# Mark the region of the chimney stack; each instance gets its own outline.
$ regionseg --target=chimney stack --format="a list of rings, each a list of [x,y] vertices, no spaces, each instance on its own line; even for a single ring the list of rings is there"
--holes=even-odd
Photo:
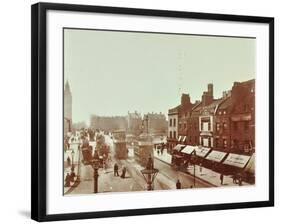
[[[213,99],[213,84],[208,84],[208,89],[207,93],[206,91],[203,92],[202,99],[202,106],[207,106],[212,103]]]

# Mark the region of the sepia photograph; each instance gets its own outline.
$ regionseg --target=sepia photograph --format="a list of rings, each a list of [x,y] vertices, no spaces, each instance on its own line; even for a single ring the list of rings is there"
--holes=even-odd
[[[64,196],[75,196],[87,194],[111,194],[120,192],[184,190],[194,191],[198,188],[226,188],[230,187],[238,189],[255,185],[255,88],[256,66],[256,37],[202,35],[196,34],[143,32],[139,31],[85,29],[64,27],[63,32],[63,105],[63,178],[62,183]]]

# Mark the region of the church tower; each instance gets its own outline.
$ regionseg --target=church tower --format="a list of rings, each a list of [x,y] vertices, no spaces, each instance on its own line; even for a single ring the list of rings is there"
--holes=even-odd
[[[65,84],[64,91],[64,116],[65,130],[66,132],[66,128],[69,132],[71,130],[72,120],[72,95],[69,84],[68,79]]]

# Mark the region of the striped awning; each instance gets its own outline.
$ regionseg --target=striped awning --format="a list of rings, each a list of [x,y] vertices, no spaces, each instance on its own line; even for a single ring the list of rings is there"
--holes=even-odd
[[[250,156],[243,155],[231,153],[230,152],[226,159],[223,163],[224,164],[231,165],[229,166],[234,166],[240,168],[244,168],[248,161],[249,161],[250,157]]]
[[[224,159],[227,154],[226,152],[222,152],[214,150],[210,152],[210,154],[205,158],[208,160],[214,161],[216,162],[220,162]]]
[[[183,147],[184,149],[185,145],[179,144],[177,144],[173,149],[173,150],[177,150],[178,151],[182,150]]]
[[[255,172],[255,152],[251,157],[247,165],[246,166],[244,171],[247,172],[254,174]]]
[[[187,154],[192,154],[195,149],[196,151],[197,146],[186,145],[181,152]]]
[[[196,155],[200,157],[205,157],[211,149],[206,147],[198,147],[194,150],[196,150]]]

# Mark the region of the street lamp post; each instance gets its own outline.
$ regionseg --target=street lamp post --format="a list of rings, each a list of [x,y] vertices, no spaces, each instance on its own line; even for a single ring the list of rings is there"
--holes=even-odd
[[[98,193],[98,179],[99,173],[98,175],[99,163],[99,156],[97,150],[95,150],[93,158],[93,167],[94,171],[93,175],[94,183],[94,193]]]
[[[150,155],[148,159],[147,165],[146,165],[145,169],[141,170],[141,172],[147,184],[147,190],[149,191],[153,190],[153,188],[152,186],[156,176],[157,176],[157,175],[159,171],[159,170],[154,168],[153,161],[151,155]]]
[[[71,180],[73,183],[74,179],[75,175],[76,177],[74,170],[74,151],[73,148],[71,152],[72,158],[71,173]]]
[[[193,185],[195,188],[196,180],[196,152],[194,148],[194,151],[192,153],[192,159],[194,168],[193,173]]]
[[[78,155],[78,168],[76,182],[80,182],[80,152],[81,154],[80,149],[80,144],[78,143],[77,149],[79,154]]]

